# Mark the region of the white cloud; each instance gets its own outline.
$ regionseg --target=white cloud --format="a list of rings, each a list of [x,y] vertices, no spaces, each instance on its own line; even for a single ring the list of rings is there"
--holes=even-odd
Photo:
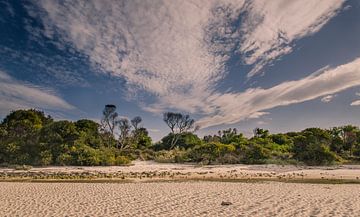
[[[328,96],[323,96],[325,97],[321,98],[321,102],[327,103],[332,101],[334,98],[335,97],[337,96],[335,95],[326,95]]]
[[[186,91],[199,93],[208,90],[222,75],[217,69],[221,67],[216,56],[209,54],[203,41],[204,34],[203,29],[209,17],[213,3],[209,1],[198,2],[182,1],[100,1],[92,1],[85,4],[81,1],[64,2],[60,1],[39,1],[40,6],[46,11],[47,16],[42,17],[45,27],[45,34],[51,37],[59,33],[64,40],[73,44],[76,49],[88,55],[93,64],[100,64],[103,69],[117,76],[123,77],[131,88],[144,90],[160,98],[175,93],[181,94]]]
[[[216,90],[216,84],[226,77],[225,63],[234,52],[241,53],[244,63],[256,65],[248,75],[250,77],[261,71],[263,66],[292,51],[292,42],[316,32],[334,16],[344,0],[328,0],[316,1],[310,0],[246,1],[242,0],[232,1],[205,0],[201,1],[148,1],[144,0],[134,1],[86,1],[53,1],[41,0],[34,3],[41,9],[28,7],[29,15],[40,18],[45,28],[42,33],[50,38],[58,38],[78,51],[87,55],[94,66],[99,67],[115,76],[120,76],[126,80],[128,91],[131,96],[145,92],[156,98],[153,104],[141,104],[144,110],[152,112],[161,112],[168,109],[175,109],[208,116],[201,120],[204,126],[208,126],[226,123],[234,123],[247,118],[255,118],[266,114],[263,110],[277,106],[300,102],[328,94],[327,86],[336,86],[331,79],[324,77],[325,73],[318,76],[313,75],[298,81],[286,82],[269,89],[249,89],[242,93],[222,93]],[[237,28],[230,24],[243,15],[243,23]],[[320,83],[319,92],[315,81]],[[325,86],[325,80],[331,80]],[[311,87],[316,92],[310,93]],[[312,84],[310,89],[305,86]]]
[[[315,33],[321,29],[339,10],[345,0],[321,0],[317,1],[311,0],[276,0],[274,1],[253,1],[249,6],[249,12],[240,31],[242,35],[242,42],[239,48],[239,52],[243,54],[244,61],[248,64],[255,64],[255,67],[248,73],[248,78],[260,72],[264,66],[282,56],[291,52],[293,48],[291,44],[297,40]]]
[[[360,100],[355,100],[357,101],[353,101],[350,105],[353,106],[360,106]]]
[[[9,111],[17,109],[35,108],[42,109],[48,109],[58,111],[71,110],[75,109],[74,107],[58,96],[55,95],[54,91],[40,87],[20,82],[15,80],[8,75],[4,72],[0,71],[0,115],[6,115]]]
[[[342,91],[348,88],[360,85],[360,58],[359,58],[351,62],[337,67],[333,69],[327,69],[321,74],[311,75],[300,80],[284,82],[268,89],[255,88],[249,89],[242,93],[238,93],[216,94],[210,97],[206,104],[210,104],[214,109],[214,115],[210,115],[199,120],[198,123],[203,127],[218,125],[223,124],[236,123],[242,120],[246,119],[254,114],[260,114],[265,110],[280,106],[282,106],[299,103]]]

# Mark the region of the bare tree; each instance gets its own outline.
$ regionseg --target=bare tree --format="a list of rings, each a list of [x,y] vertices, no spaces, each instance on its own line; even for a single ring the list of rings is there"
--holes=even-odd
[[[164,113],[163,118],[164,122],[167,124],[171,131],[171,132],[175,134],[175,129],[176,131],[175,127],[177,126],[177,123],[179,119],[182,115],[178,113],[169,112],[165,112],[167,113]]]
[[[174,148],[174,147],[182,133],[191,131],[194,132],[200,128],[197,126],[195,126],[195,122],[193,118],[192,120],[189,115],[184,115],[180,113],[179,113],[168,112],[164,113],[163,118],[164,121],[170,129],[172,134],[172,138],[171,142],[170,149]]]
[[[111,137],[114,137],[114,132],[117,122],[118,114],[116,111],[116,107],[115,105],[107,104],[109,105],[105,105],[105,107],[103,111],[103,117],[101,121],[101,130],[106,134],[108,134],[108,145],[110,148],[111,142]]]
[[[139,124],[142,122],[142,118],[138,116],[134,117],[131,121],[131,125],[135,128],[134,129],[136,132],[139,128]]]
[[[131,126],[129,120],[125,118],[122,118],[117,122],[119,127],[120,132],[119,139],[120,149],[124,149],[129,147],[131,143],[130,138]]]

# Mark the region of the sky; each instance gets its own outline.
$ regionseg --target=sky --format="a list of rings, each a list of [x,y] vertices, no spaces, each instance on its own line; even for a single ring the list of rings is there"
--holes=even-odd
[[[76,120],[85,118],[97,121],[101,119],[102,111],[105,104],[114,104],[121,116],[128,117],[141,116],[145,127],[156,142],[170,131],[162,120],[162,113],[169,111],[190,114],[201,128],[197,133],[201,136],[216,133],[219,129],[236,128],[249,137],[254,127],[269,129],[273,133],[301,130],[307,127],[327,127],[349,124],[360,125],[360,1],[354,0],[207,0],[88,0],[0,0],[0,118],[5,117],[11,110],[33,108],[42,110],[59,120],[63,119]]]

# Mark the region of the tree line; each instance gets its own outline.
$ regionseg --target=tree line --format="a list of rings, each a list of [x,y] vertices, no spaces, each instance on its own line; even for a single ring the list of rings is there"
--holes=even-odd
[[[293,132],[272,134],[266,129],[256,128],[252,137],[248,138],[234,128],[218,131],[217,135],[209,135],[199,138],[195,133],[198,129],[195,120],[188,115],[171,112],[164,113],[163,121],[169,128],[170,133],[154,144],[146,129],[142,125],[142,119],[138,116],[130,120],[119,116],[114,105],[106,105],[100,123],[86,119],[75,121],[62,120],[58,121],[40,111],[34,109],[13,111],[4,118],[0,125],[0,165],[33,165],[37,166],[56,165],[74,165],[103,166],[128,164],[133,160],[137,159],[176,163],[191,162],[206,164],[233,164],[237,163],[254,164],[266,163],[289,164],[324,165],[348,163],[356,163],[360,161],[360,128],[350,125],[327,129],[315,128],[308,128],[299,132]]]

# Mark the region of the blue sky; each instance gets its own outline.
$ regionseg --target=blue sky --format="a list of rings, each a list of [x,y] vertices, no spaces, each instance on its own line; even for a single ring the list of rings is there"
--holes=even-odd
[[[310,126],[326,127],[348,124],[360,125],[360,22],[360,2],[355,0],[302,0],[246,1],[242,0],[150,1],[76,1],[42,1],[0,0],[0,117],[4,117],[11,110],[22,108],[40,108],[57,119],[77,120],[83,117],[99,121],[104,104],[117,104],[119,114],[129,118],[140,115],[155,141],[167,134],[168,130],[162,120],[162,113],[166,111],[177,111],[190,114],[202,128],[197,134],[215,133],[220,129],[235,127],[247,135],[256,127],[266,128],[273,132],[297,131]]]

